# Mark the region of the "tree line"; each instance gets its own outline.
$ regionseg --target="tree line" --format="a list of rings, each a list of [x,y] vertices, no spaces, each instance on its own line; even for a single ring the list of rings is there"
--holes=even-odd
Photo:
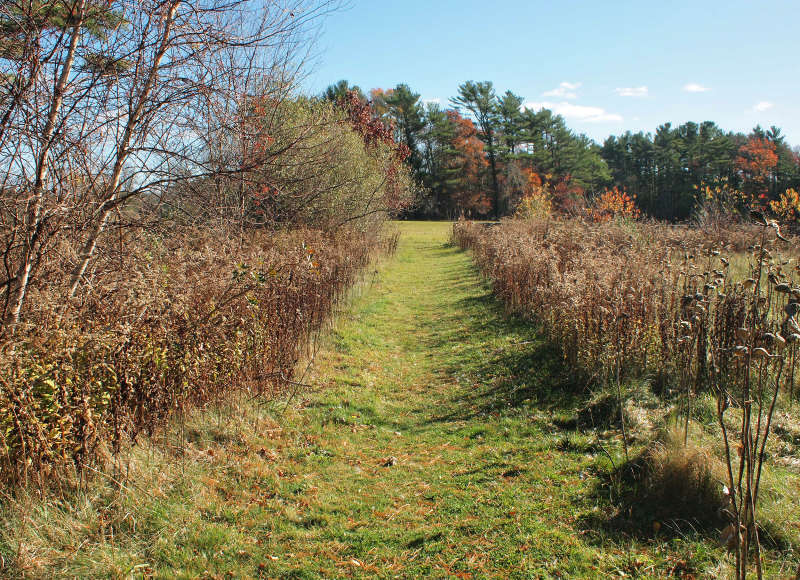
[[[421,101],[421,95],[402,83],[391,89],[373,89],[369,94],[343,80],[327,88],[322,97],[336,102],[351,90],[370,103],[378,115],[393,126],[396,139],[410,149],[408,162],[420,187],[414,207],[406,215],[421,218],[447,218],[462,214],[475,217],[499,217],[513,213],[530,195],[543,195],[554,209],[567,213],[583,212],[606,194],[621,202],[633,198],[643,214],[660,219],[686,220],[707,210],[709,191],[735,192],[741,197],[768,206],[800,187],[800,159],[777,127],[755,128],[749,134],[725,131],[712,122],[659,125],[654,133],[631,132],[609,137],[601,144],[568,128],[564,118],[546,109],[535,111],[523,107],[524,98],[510,91],[499,95],[491,81],[465,81],[446,106]]]

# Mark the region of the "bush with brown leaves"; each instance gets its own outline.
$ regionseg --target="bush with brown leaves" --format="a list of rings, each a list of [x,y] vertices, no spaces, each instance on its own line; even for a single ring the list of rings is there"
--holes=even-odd
[[[81,468],[119,449],[143,432],[151,433],[188,405],[203,405],[239,388],[254,396],[272,397],[292,386],[296,366],[311,335],[328,317],[338,296],[353,283],[369,260],[375,238],[353,231],[334,237],[310,229],[285,233],[254,232],[237,240],[208,230],[193,229],[164,235],[124,235],[116,242],[104,247],[93,272],[94,286],[77,302],[64,309],[54,297],[63,296],[63,285],[51,283],[33,288],[32,303],[39,305],[0,350],[0,472],[5,483],[20,481],[47,484],[55,470],[67,466]]]

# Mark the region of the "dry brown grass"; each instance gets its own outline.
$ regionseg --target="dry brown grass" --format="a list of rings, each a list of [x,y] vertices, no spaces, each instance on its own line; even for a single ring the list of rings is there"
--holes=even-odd
[[[730,501],[726,514],[734,528],[748,530],[735,545],[737,578],[745,578],[751,556],[761,577],[757,511],[768,441],[777,411],[791,406],[796,398],[797,350],[800,340],[800,273],[795,242],[783,239],[775,223],[761,218],[754,224],[711,230],[629,222],[594,225],[575,220],[516,221],[490,228],[464,222],[454,225],[454,239],[464,248],[471,248],[478,266],[492,282],[496,292],[510,308],[541,323],[549,339],[560,346],[566,363],[589,379],[615,389],[626,458],[628,447],[622,386],[627,380],[656,376],[660,392],[669,394],[682,423],[683,453],[654,451],[647,463],[658,468],[649,475],[659,482],[648,489],[669,489],[704,499],[693,504],[698,509],[707,502],[711,479],[700,467],[704,460],[691,450],[689,438],[697,395],[708,393],[715,399],[719,439]]]
[[[651,511],[656,521],[670,519],[682,519],[706,526],[719,524],[727,520],[724,510],[728,507],[727,497],[724,493],[725,467],[712,449],[692,443],[684,446],[682,433],[670,431],[650,445],[643,455],[644,477],[637,496],[637,501]]]

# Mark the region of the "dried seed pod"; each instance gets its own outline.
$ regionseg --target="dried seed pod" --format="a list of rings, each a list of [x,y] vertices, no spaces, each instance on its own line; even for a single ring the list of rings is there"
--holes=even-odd
[[[794,317],[800,310],[800,303],[796,302],[789,302],[784,308],[785,313],[790,317]]]
[[[692,326],[690,322],[682,320],[678,322],[681,328],[687,330],[691,330]]]
[[[750,278],[745,280],[744,280],[742,284],[744,289],[747,290],[753,287],[756,283],[755,279]]]
[[[775,338],[773,344],[776,350],[780,350],[779,351],[784,349],[786,345],[786,339],[785,339],[779,334],[774,334]]]
[[[720,257],[720,261],[722,262],[725,267],[729,266],[729,260],[723,257]]]
[[[748,347],[744,346],[735,346],[734,349],[734,356],[739,358],[743,357],[747,355],[749,351]]]
[[[793,333],[788,335],[786,339],[787,343],[793,343],[799,341],[800,341],[800,334],[796,333]]]
[[[752,354],[752,358],[755,359],[768,358],[771,356],[765,348],[759,347],[753,349]]]
[[[784,283],[780,283],[775,286],[775,291],[781,293],[787,294],[791,292],[792,290],[791,286],[788,284]]]
[[[741,327],[735,330],[736,337],[742,340],[746,340],[750,337],[750,332],[749,328]]]

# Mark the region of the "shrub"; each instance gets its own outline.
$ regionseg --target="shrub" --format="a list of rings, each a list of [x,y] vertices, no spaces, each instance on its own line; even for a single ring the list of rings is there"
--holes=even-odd
[[[104,272],[102,283],[66,309],[51,299],[63,290],[56,285],[37,285],[32,303],[45,305],[16,330],[14,343],[6,343],[0,356],[0,468],[4,482],[25,480],[45,484],[57,469],[67,466],[81,468],[135,440],[140,432],[151,433],[188,405],[203,405],[236,390],[246,390],[251,396],[270,397],[283,391],[295,375],[295,367],[312,333],[325,321],[338,295],[351,285],[367,262],[375,239],[353,231],[336,238],[311,229],[283,233],[251,232],[241,240],[206,230],[191,229],[164,235],[126,236],[126,254],[115,254],[106,246],[96,267]]]

